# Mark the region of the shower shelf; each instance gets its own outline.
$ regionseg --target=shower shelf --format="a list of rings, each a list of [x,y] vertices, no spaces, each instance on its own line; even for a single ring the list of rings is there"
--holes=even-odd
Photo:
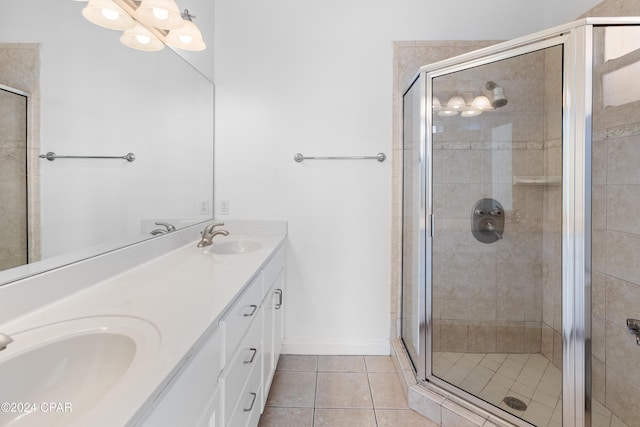
[[[562,177],[558,175],[559,176],[513,176],[513,185],[561,185],[562,181]]]

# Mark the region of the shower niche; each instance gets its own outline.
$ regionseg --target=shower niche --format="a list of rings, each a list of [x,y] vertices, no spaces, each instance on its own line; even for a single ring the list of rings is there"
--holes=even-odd
[[[640,89],[618,86],[640,77],[640,51],[639,23],[625,18],[600,18],[581,21],[422,67],[404,94],[403,153],[403,252],[401,337],[419,381],[450,392],[514,425],[640,427],[640,409],[628,399],[640,393],[640,374],[625,375],[625,363],[640,367],[640,348],[626,333],[625,319],[640,315],[640,270],[631,260],[640,247],[640,228],[634,228],[632,215],[610,205],[610,201],[625,194],[640,196],[640,173],[631,167],[631,159],[640,157]],[[626,252],[627,265],[617,257],[611,266],[611,250]],[[620,161],[622,169],[611,166],[612,156]]]

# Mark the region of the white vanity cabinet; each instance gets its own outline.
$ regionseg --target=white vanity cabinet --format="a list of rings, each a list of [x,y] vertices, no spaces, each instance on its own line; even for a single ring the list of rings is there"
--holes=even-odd
[[[283,336],[284,282],[285,249],[281,247],[273,255],[270,260],[253,278],[222,316],[217,325],[211,326],[213,331],[195,353],[178,371],[154,403],[154,407],[144,419],[134,425],[145,427],[173,427],[178,426],[201,427],[256,427],[265,403],[279,357]]]
[[[222,393],[217,380],[222,370],[223,364],[223,333],[218,327],[206,340],[204,344],[180,369],[154,403],[155,406],[150,414],[140,423],[134,424],[146,427],[173,427],[177,426],[206,427],[223,426],[221,405]]]
[[[282,320],[284,293],[284,271],[285,253],[282,247],[273,256],[270,261],[253,280],[251,285],[220,323],[225,335],[225,366],[220,378],[224,389],[224,412],[225,426],[234,427],[253,427],[257,425],[266,400],[280,352],[283,331]]]

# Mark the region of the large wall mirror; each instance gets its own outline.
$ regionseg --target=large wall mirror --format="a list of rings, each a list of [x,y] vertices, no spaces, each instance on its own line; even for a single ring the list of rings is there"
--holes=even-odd
[[[0,10],[0,215],[3,224],[0,228],[0,284],[96,255],[155,236],[150,232],[161,228],[155,222],[167,222],[179,228],[211,219],[213,210],[213,123],[214,91],[211,74],[213,58],[212,51],[177,53],[167,47],[154,53],[134,50],[119,43],[120,33],[99,27],[84,19],[81,13],[87,2],[65,0],[3,0]],[[213,2],[205,0],[177,0],[181,8],[189,8],[209,45],[213,19]],[[49,152],[62,156],[123,156],[133,152],[136,160],[58,158],[52,161],[39,157]]]

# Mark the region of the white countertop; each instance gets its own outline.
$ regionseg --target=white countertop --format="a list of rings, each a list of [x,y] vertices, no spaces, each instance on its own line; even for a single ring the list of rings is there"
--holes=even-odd
[[[196,244],[198,240],[69,296],[0,326],[0,331],[11,336],[20,336],[20,332],[60,322],[90,317],[107,319],[116,316],[136,317],[154,326],[159,336],[156,354],[142,365],[127,372],[120,383],[116,384],[109,395],[93,410],[73,425],[122,426],[130,424],[143,406],[155,397],[175,370],[184,362],[197,341],[222,315],[253,277],[283,243],[286,236],[286,225],[274,233],[243,234],[246,230],[231,231],[229,237],[217,236],[215,242],[245,238],[261,241],[262,247],[254,252],[234,255],[223,255],[212,253],[211,246],[197,249]],[[22,351],[17,338],[0,356],[0,363],[13,352]]]

